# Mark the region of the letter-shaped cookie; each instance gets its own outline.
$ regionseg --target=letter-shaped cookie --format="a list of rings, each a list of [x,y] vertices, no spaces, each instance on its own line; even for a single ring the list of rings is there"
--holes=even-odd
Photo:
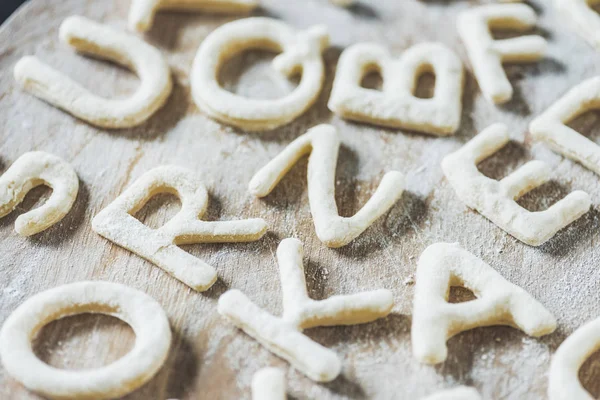
[[[254,374],[252,381],[252,400],[284,400],[287,398],[286,393],[285,375],[283,371],[277,368],[263,368]]]
[[[446,340],[459,333],[477,327],[499,325],[508,325],[519,329],[531,336],[542,336],[553,332],[556,327],[556,320],[542,305],[524,290],[506,280],[490,266],[477,257],[455,244],[438,243],[428,247],[420,257],[417,269],[411,337],[414,356],[421,362],[431,364],[441,363],[447,359]],[[474,292],[477,299],[467,302],[456,304],[448,303],[450,286],[463,286]]]
[[[250,11],[258,6],[258,0],[133,0],[131,4],[129,15],[129,26],[131,30],[135,30],[142,32],[149,30],[153,23],[155,15],[159,10],[163,9],[180,11],[198,11],[203,10],[214,13],[233,13],[240,12],[244,13]]]
[[[133,391],[151,379],[163,365],[168,355],[171,342],[171,331],[167,317],[163,309],[153,298],[142,292],[120,284],[100,281],[85,281],[64,285],[39,293],[25,301],[7,318],[0,332],[0,353],[4,367],[8,373],[27,388],[47,398],[60,399],[94,400],[119,398]],[[136,336],[135,345],[126,355],[111,364],[97,368],[82,370],[66,370],[53,367],[38,359],[32,350],[31,341],[46,324],[58,319],[84,313],[100,313],[118,318],[131,325]]]
[[[409,49],[398,59],[393,58],[385,47],[372,43],[360,43],[350,47],[343,52],[340,58],[332,91],[328,106],[332,111],[344,118],[396,128],[409,129],[435,135],[451,135],[459,128],[462,108],[463,68],[461,61],[452,50],[439,43],[424,43],[416,45]],[[425,72],[432,72],[436,78],[434,98],[425,99],[419,98],[414,95],[419,77]],[[381,72],[383,80],[383,90],[379,91],[360,87],[361,81],[366,74],[373,71]]]
[[[282,152],[255,174],[249,185],[250,192],[256,196],[261,197],[267,196],[297,161],[306,154],[310,153],[308,165],[308,192],[311,211],[313,217],[316,233],[319,239],[329,247],[340,247],[347,244],[358,236],[377,219],[391,208],[401,195],[403,191],[403,176],[400,172],[394,171],[386,173],[376,191],[369,201],[353,216],[348,218],[339,216],[335,199],[335,172],[340,144],[340,140],[335,127],[323,124],[312,128],[305,134],[294,141]]]
[[[43,152],[26,152],[14,162],[11,166],[0,178],[0,218],[13,211],[31,189],[40,185],[49,186],[53,190],[49,199],[41,206],[19,216],[15,222],[15,230],[22,236],[28,236],[36,234],[48,228],[61,220],[70,211],[77,196],[79,185],[79,180],[72,166],[59,157]]]
[[[594,399],[585,389],[581,384],[579,380],[579,370],[588,358],[600,348],[600,317],[581,326],[561,344],[552,358],[549,375],[549,383],[548,394],[550,400],[592,400]]]
[[[588,111],[600,109],[600,77],[594,77],[583,82],[573,88],[530,124],[530,131],[534,139],[542,141],[555,151],[580,163],[600,175],[600,147],[596,143],[580,134],[565,124]]]
[[[496,4],[476,7],[461,13],[458,18],[457,23],[458,32],[465,46],[479,85],[485,97],[496,104],[504,103],[510,100],[513,94],[513,89],[502,66],[502,62],[531,62],[536,61],[543,57],[547,46],[546,40],[538,35],[532,35],[500,40],[494,40],[489,28],[507,28],[522,31],[529,29],[536,24],[537,17],[534,10],[526,4]]]
[[[64,74],[50,67],[32,56],[23,57],[14,67],[14,76],[18,83],[27,91],[47,102],[93,125],[105,128],[128,128],[141,124],[163,106],[171,92],[172,84],[169,66],[159,50],[130,34],[118,31],[83,17],[73,16],[66,19],[61,25],[59,34],[62,41],[74,47],[77,51],[98,58],[106,59],[131,69],[137,73],[141,81],[140,86],[134,95],[126,99],[107,99],[96,96]]]
[[[422,400],[481,400],[481,397],[477,391],[473,388],[468,387],[464,386],[461,386],[456,388],[448,390],[444,390],[436,393],[427,397]]]
[[[272,352],[284,359],[311,379],[320,382],[327,382],[336,378],[341,369],[340,361],[334,352],[313,341],[302,333],[302,329],[321,326],[349,325],[370,322],[388,315],[393,305],[393,298],[391,292],[384,289],[350,295],[334,296],[324,300],[316,301],[308,297],[302,259],[303,255],[302,243],[295,239],[285,239],[279,245],[277,253],[283,297],[283,316],[278,318],[261,309],[239,290],[230,290],[220,297],[218,303],[218,312],[229,320]]]
[[[203,221],[199,219],[205,213],[208,203],[208,193],[201,181],[197,178],[197,174],[188,169],[174,166],[162,166],[150,170],[142,176],[93,219],[92,229],[107,239],[153,263],[193,289],[200,291],[207,290],[215,281],[217,277],[215,269],[187,252],[179,248],[179,244],[241,242],[260,240],[268,228],[263,219],[253,219],[233,221]],[[173,218],[160,228],[153,230],[132,216],[144,206],[151,198],[160,193],[175,193],[181,200],[181,209]]]
[[[556,6],[561,15],[566,16],[570,19],[571,24],[576,31],[593,46],[600,51],[600,18],[596,12],[592,9],[591,5],[599,3],[597,0],[555,0]]]
[[[574,191],[544,211],[531,212],[519,205],[516,201],[528,192],[548,181],[550,177],[550,168],[543,162],[535,160],[529,162],[500,181],[486,177],[477,169],[477,164],[493,154],[510,141],[506,126],[498,123],[489,127],[479,134],[457,151],[445,157],[442,163],[442,168],[446,177],[462,201],[469,207],[476,210],[506,232],[528,245],[539,246],[551,238],[559,231],[587,212],[591,205],[590,195],[582,191]]]
[[[213,31],[201,44],[194,61],[191,73],[192,95],[197,106],[214,119],[249,131],[256,131],[273,129],[292,121],[308,109],[318,98],[324,78],[324,65],[321,54],[328,45],[329,38],[325,28],[321,26],[316,26],[300,32],[279,21],[268,18],[257,17],[243,19],[226,24]],[[221,87],[217,79],[221,66],[229,59],[241,51],[250,48],[261,48],[281,50],[280,54],[273,60],[273,67],[280,73],[290,76],[300,72],[302,76],[298,87],[291,93],[281,98],[271,100],[247,98],[230,92]]]

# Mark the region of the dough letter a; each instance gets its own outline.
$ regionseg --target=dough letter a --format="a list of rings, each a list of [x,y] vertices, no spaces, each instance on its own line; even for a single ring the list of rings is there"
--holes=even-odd
[[[552,314],[523,289],[507,281],[491,267],[480,259],[455,244],[438,243],[428,247],[420,257],[417,269],[411,337],[414,356],[421,362],[431,364],[441,363],[447,359],[447,340],[458,333],[478,327],[497,325],[508,325],[519,329],[531,336],[542,336],[553,332],[556,327],[556,321]],[[478,299],[462,303],[454,304],[448,303],[450,286],[463,286],[473,292]]]

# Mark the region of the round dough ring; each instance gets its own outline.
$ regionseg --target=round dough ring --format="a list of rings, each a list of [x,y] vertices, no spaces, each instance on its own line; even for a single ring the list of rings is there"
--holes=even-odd
[[[123,396],[144,384],[160,369],[167,357],[171,340],[171,331],[167,317],[163,309],[153,298],[142,292],[120,284],[97,281],[86,281],[59,286],[35,295],[24,302],[8,317],[0,332],[0,355],[4,366],[10,375],[30,390],[50,398],[71,399],[105,399]],[[38,359],[33,352],[31,342],[40,329],[50,322],[65,317],[82,313],[99,313],[116,317],[128,323],[136,334],[135,346],[128,354],[113,363],[99,368],[87,370],[64,370],[53,367]]]

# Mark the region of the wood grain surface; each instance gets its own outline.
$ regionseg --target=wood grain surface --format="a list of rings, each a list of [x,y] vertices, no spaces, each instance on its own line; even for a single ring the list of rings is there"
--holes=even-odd
[[[160,13],[146,39],[166,53],[177,84],[166,106],[140,128],[110,131],[93,128],[21,91],[14,82],[11,69],[21,56],[32,54],[69,75],[99,95],[125,97],[138,87],[135,75],[111,64],[79,56],[58,41],[57,30],[63,18],[76,13],[125,30],[129,0],[31,0],[0,28],[0,171],[4,170],[25,151],[40,150],[56,154],[74,165],[82,185],[73,209],[61,223],[32,238],[21,238],[12,229],[16,216],[46,199],[48,189],[35,189],[15,212],[0,220],[0,323],[29,296],[60,284],[90,279],[120,282],[149,293],[165,307],[175,335],[169,359],[156,377],[126,399],[248,399],[252,374],[266,365],[285,368],[290,397],[301,399],[414,399],[461,384],[476,386],[485,399],[546,399],[547,373],[552,354],[565,338],[586,321],[600,316],[599,176],[529,140],[527,123],[576,83],[600,73],[600,55],[566,25],[563,17],[541,0],[530,2],[541,17],[537,31],[549,40],[549,53],[539,64],[506,66],[516,98],[501,108],[488,103],[482,96],[470,71],[467,75],[462,126],[455,137],[440,138],[346,122],[332,115],[326,108],[337,60],[343,48],[362,40],[386,44],[395,55],[417,42],[440,41],[453,48],[469,66],[455,28],[456,14],[479,1],[366,0],[346,10],[323,0],[261,0],[262,8],[254,13],[280,19],[300,29],[322,22],[330,27],[333,45],[326,52],[327,80],[318,103],[289,126],[260,134],[250,134],[215,123],[200,112],[191,100],[188,74],[198,46],[215,28],[240,16]],[[158,268],[93,233],[90,219],[143,173],[160,164],[176,164],[196,170],[211,192],[208,220],[265,217],[271,228],[267,236],[254,244],[190,245],[183,248],[218,268],[219,280],[207,293],[195,293]],[[450,340],[448,361],[436,366],[421,365],[412,358],[410,347],[412,285],[417,259],[424,248],[438,241],[455,242],[484,259],[509,280],[527,290],[558,317],[558,332],[537,340],[509,327],[482,328],[462,333]],[[307,335],[338,353],[343,362],[343,374],[331,384],[315,384],[220,317],[216,310],[217,297],[230,288],[242,289],[256,303],[275,314],[281,311],[281,294],[274,254],[280,239],[297,236],[305,243],[305,263],[310,294],[316,299],[377,288],[392,289],[396,304],[389,318],[361,326],[309,329]],[[542,210],[575,188],[590,192],[594,209],[538,249],[522,244],[461,203],[441,173],[440,159],[495,121],[508,124],[515,141],[479,167],[490,177],[501,178],[531,158],[544,160],[552,166],[556,179],[526,196],[520,203],[531,210]],[[349,246],[328,250],[315,236],[307,200],[306,161],[299,162],[271,195],[258,201],[245,190],[252,174],[313,124],[330,122],[339,128],[343,143],[337,169],[337,201],[342,215],[352,215],[368,200],[385,172],[396,168],[407,175],[407,190],[396,206]],[[33,345],[37,355],[52,365],[73,370],[105,365],[125,354],[136,338],[128,326],[111,317],[84,315],[56,321],[45,327]],[[248,50],[225,66],[221,83],[230,90],[254,97],[279,97],[296,85],[275,74],[269,64],[272,53]],[[160,226],[179,209],[176,198],[158,195],[136,217],[153,227]],[[0,369],[0,399],[38,399]],[[595,396],[600,395],[600,357],[596,355],[580,370],[583,383]],[[571,125],[598,141],[598,115],[589,112]]]

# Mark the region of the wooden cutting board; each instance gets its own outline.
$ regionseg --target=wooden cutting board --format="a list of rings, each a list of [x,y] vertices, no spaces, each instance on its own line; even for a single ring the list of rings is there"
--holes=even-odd
[[[549,56],[539,63],[506,67],[516,95],[508,105],[499,108],[484,100],[470,71],[467,75],[462,126],[456,137],[440,138],[346,122],[332,115],[326,107],[338,56],[344,47],[363,40],[385,44],[397,55],[414,43],[439,40],[455,50],[468,64],[455,28],[456,13],[479,3],[475,1],[366,0],[350,9],[339,8],[324,0],[262,0],[263,8],[255,14],[281,19],[301,29],[320,22],[329,25],[333,45],[325,54],[327,77],[322,97],[307,113],[286,127],[261,134],[250,134],[224,126],[205,117],[191,101],[188,73],[197,47],[215,28],[240,16],[160,13],[146,39],[166,53],[177,83],[168,104],[140,128],[111,131],[96,129],[22,92],[13,81],[12,68],[21,56],[33,54],[103,96],[128,96],[138,85],[135,75],[115,65],[79,56],[58,41],[57,30],[63,18],[76,13],[125,30],[129,0],[31,0],[0,28],[0,159],[2,172],[25,151],[40,150],[58,154],[74,166],[82,183],[75,207],[60,224],[33,238],[21,238],[12,229],[17,215],[43,201],[49,191],[37,188],[15,212],[0,220],[0,323],[29,296],[61,284],[91,279],[120,282],[149,293],[165,307],[175,334],[170,357],[158,375],[126,399],[248,399],[252,374],[266,365],[285,368],[291,397],[301,399],[414,399],[461,384],[475,386],[486,399],[545,399],[550,356],[563,340],[584,322],[600,316],[599,177],[529,139],[527,123],[577,82],[600,73],[600,54],[575,35],[546,1],[530,1],[540,15],[539,32],[550,41]],[[208,219],[266,218],[271,228],[267,236],[256,243],[184,246],[186,250],[218,268],[219,279],[211,290],[197,294],[151,264],[95,234],[90,227],[92,217],[146,171],[161,164],[177,164],[197,171],[211,192]],[[455,242],[484,259],[509,280],[527,290],[559,318],[558,332],[537,340],[507,326],[475,329],[450,339],[448,361],[437,366],[421,365],[412,358],[410,347],[412,285],[417,259],[426,246],[440,241]],[[281,294],[274,254],[280,239],[294,236],[304,241],[307,279],[311,296],[317,299],[377,288],[392,289],[396,303],[392,316],[374,323],[359,326],[310,329],[307,335],[338,353],[343,362],[343,374],[331,384],[315,384],[220,317],[215,309],[218,297],[230,288],[240,289],[269,312],[280,313]],[[486,174],[499,179],[532,157],[550,163],[556,179],[523,198],[522,204],[533,211],[543,209],[575,188],[590,192],[594,209],[539,249],[522,244],[461,203],[441,173],[440,160],[491,123],[507,123],[516,141],[480,166]],[[396,168],[406,174],[408,188],[396,206],[353,243],[340,249],[327,249],[315,236],[307,198],[305,161],[299,163],[268,198],[257,200],[245,190],[252,174],[312,125],[326,122],[339,127],[343,141],[337,172],[337,201],[342,215],[352,215],[368,200],[385,172]],[[105,365],[125,354],[135,341],[131,328],[114,318],[85,315],[57,321],[44,328],[33,346],[40,358],[54,366],[73,370]],[[229,90],[255,97],[279,97],[295,85],[274,74],[269,65],[273,54],[251,51],[241,55],[226,67],[221,81]],[[157,228],[176,212],[179,203],[170,196],[158,196],[137,215],[144,222]],[[0,369],[0,399],[37,399]],[[600,395],[600,356],[594,356],[580,372],[584,383],[593,394]],[[597,115],[591,112],[572,124],[585,134],[598,140]]]

